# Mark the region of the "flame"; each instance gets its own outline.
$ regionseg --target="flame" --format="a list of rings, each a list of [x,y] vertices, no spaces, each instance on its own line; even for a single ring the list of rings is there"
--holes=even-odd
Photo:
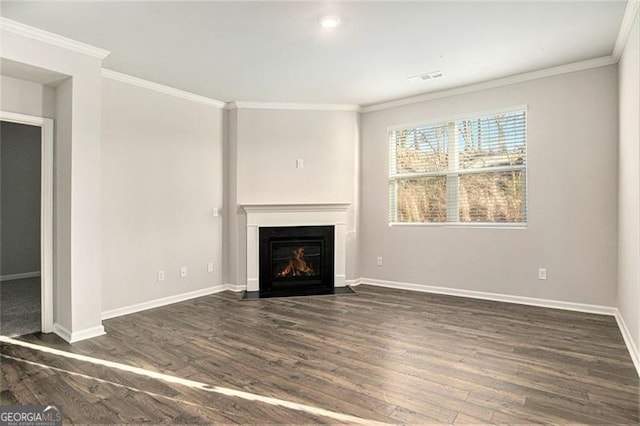
[[[311,275],[314,274],[314,271],[311,263],[306,261],[304,254],[305,246],[297,247],[293,252],[293,257],[289,259],[285,267],[275,274],[277,278],[291,277]]]

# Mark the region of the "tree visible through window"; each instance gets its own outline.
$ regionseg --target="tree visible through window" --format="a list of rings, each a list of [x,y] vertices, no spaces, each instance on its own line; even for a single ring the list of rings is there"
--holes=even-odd
[[[518,110],[500,114],[455,120],[419,126],[393,129],[389,130],[390,160],[389,190],[390,212],[390,223],[526,223],[526,111]]]

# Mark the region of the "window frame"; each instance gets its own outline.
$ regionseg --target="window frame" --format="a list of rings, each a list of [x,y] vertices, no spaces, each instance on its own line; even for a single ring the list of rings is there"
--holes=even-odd
[[[434,227],[515,229],[526,229],[530,218],[529,203],[529,155],[524,165],[492,167],[486,167],[479,169],[457,169],[453,172],[449,166],[446,171],[409,173],[392,173],[395,159],[395,145],[390,142],[390,135],[392,131],[412,129],[436,125],[451,124],[458,121],[483,118],[503,114],[525,112],[524,144],[526,153],[528,154],[528,128],[529,114],[528,105],[524,104],[472,113],[467,113],[424,121],[412,122],[388,126],[386,130],[388,149],[387,197],[388,207],[388,227]],[[448,201],[454,191],[456,195],[455,197],[456,203],[460,193],[447,183],[452,179],[458,179],[463,175],[516,170],[524,171],[524,207],[526,212],[525,221],[521,222],[465,222],[448,220],[452,213],[447,209],[447,222],[400,222],[393,219],[397,219],[397,183],[399,179],[444,176],[447,181],[446,193]],[[391,199],[392,183],[396,185],[394,189],[396,194],[395,201],[392,206]],[[455,138],[451,138],[450,145],[455,147]],[[455,158],[460,154],[455,148]]]

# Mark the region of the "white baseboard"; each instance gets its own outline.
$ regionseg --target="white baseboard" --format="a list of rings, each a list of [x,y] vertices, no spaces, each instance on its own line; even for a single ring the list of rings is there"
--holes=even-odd
[[[102,325],[94,327],[74,332],[72,332],[71,337],[70,343],[74,343],[83,340],[96,337],[101,336],[106,334],[104,327]]]
[[[102,325],[74,332],[70,332],[67,328],[57,323],[54,323],[53,328],[53,332],[63,339],[69,343],[74,343],[83,340],[104,335],[106,334],[103,326]]]
[[[616,320],[631,358],[640,377],[640,352],[635,344],[631,335],[618,308],[605,306],[585,304],[544,299],[517,296],[450,288],[382,280],[364,278],[357,280],[358,284],[362,284],[415,291],[448,295],[519,304],[543,307],[598,314],[614,316]]]
[[[452,288],[400,282],[365,278],[359,280],[362,284],[423,292],[441,294],[464,297],[487,300],[528,305],[566,310],[615,316],[617,308],[613,307],[560,301],[544,299],[509,295]]]
[[[359,278],[345,281],[348,286],[357,286],[362,284],[399,289],[495,301],[590,313],[614,316],[616,320],[635,367],[640,376],[640,353],[618,309],[613,307],[518,296],[443,287],[366,278]],[[102,312],[102,320],[142,311],[220,292],[227,290],[237,292],[246,290],[246,286],[242,285],[227,283],[178,295],[157,299],[151,301]],[[55,323],[52,331],[65,340],[71,343],[105,334],[104,328],[100,326],[72,333],[60,324]]]
[[[619,328],[623,337],[625,343],[630,354],[632,360],[639,376],[640,376],[640,352],[633,339],[625,322],[623,317],[618,309],[616,309],[615,317]]]
[[[20,273],[16,274],[4,275],[0,276],[0,282],[2,281],[19,280],[17,279],[33,278],[42,276],[40,271],[35,271],[33,272]]]
[[[207,288],[172,296],[153,300],[137,304],[114,309],[102,312],[102,319],[104,320],[116,317],[134,313],[171,304],[224,291],[228,289],[229,284],[222,284]]]
[[[238,292],[245,291],[247,286],[246,285],[242,285],[236,284],[227,283],[226,285],[225,283],[225,290],[228,290],[234,292]]]
[[[63,326],[57,323],[53,323],[53,332],[66,341],[69,342],[71,341],[71,332]]]

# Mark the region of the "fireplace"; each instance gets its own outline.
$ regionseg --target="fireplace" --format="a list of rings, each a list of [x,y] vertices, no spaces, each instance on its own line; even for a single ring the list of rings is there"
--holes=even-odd
[[[259,227],[259,289],[260,297],[323,294],[329,294],[334,292],[334,226],[274,226],[274,227]]]
[[[278,228],[282,230],[288,228],[305,228],[311,225],[315,227],[328,227],[333,229],[333,243],[331,248],[333,255],[324,255],[328,262],[332,262],[333,273],[326,272],[330,277],[322,276],[322,283],[328,287],[332,279],[334,295],[347,288],[346,277],[346,265],[347,231],[349,203],[291,203],[289,204],[244,204],[242,207],[246,214],[246,290],[243,297],[252,298],[260,298],[261,282],[266,273],[261,271],[260,252],[264,253],[265,248],[261,249],[260,235],[261,231],[270,228]],[[272,291],[279,288],[296,287],[295,281],[298,281],[299,292],[305,285],[312,287],[309,281],[318,279],[297,276],[288,278],[295,283],[276,280],[271,282]],[[309,260],[313,265],[314,270],[317,266],[313,255],[315,250],[305,244],[304,254],[305,260]],[[292,252],[299,247],[295,245],[286,249],[288,258],[295,257]],[[322,263],[325,268],[331,263]]]

